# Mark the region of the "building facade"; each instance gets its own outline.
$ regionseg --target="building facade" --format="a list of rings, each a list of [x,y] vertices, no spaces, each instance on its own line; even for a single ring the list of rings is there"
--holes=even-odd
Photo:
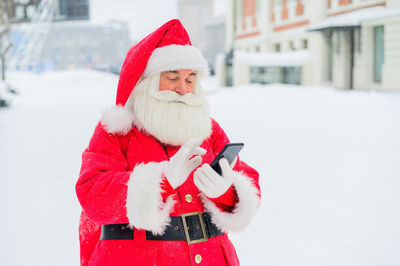
[[[102,24],[89,22],[89,15],[90,11],[89,0],[0,0],[9,2],[8,10],[13,18],[14,26],[10,34],[13,44],[8,61],[9,68],[20,70],[28,70],[38,72],[49,70],[58,70],[76,68],[93,68],[118,73],[123,62],[126,53],[132,44],[128,27],[125,22],[112,21]],[[18,23],[27,21],[31,23]]]
[[[12,23],[27,22],[31,21],[41,2],[50,2],[55,5],[55,14],[53,19],[54,21],[77,20],[88,20],[90,12],[89,11],[89,0],[34,0],[0,0],[5,3],[5,7],[7,11],[9,18]]]
[[[52,24],[44,44],[40,57],[40,70],[56,70],[78,68],[92,68],[111,72],[115,73],[119,73],[121,67],[126,54],[132,44],[130,40],[128,25],[122,22],[112,21],[102,24],[98,24],[87,21],[66,21]]]
[[[345,89],[367,89],[400,90],[400,70],[400,1],[395,0],[240,0],[231,1],[227,18],[227,29],[226,34],[227,44],[225,48],[226,54],[233,55],[232,66],[226,66],[226,60],[219,60],[219,81],[221,85],[226,85],[229,80],[227,73],[232,73],[233,85],[238,85],[258,82],[263,83],[271,83],[276,82],[309,85],[327,85]]]

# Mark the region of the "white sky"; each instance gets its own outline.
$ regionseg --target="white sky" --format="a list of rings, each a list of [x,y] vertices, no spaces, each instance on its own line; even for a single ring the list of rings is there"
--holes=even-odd
[[[127,22],[131,32],[131,40],[139,40],[141,39],[169,20],[177,17],[177,6],[178,0],[90,0],[91,20],[94,22],[105,22],[109,20],[118,20]],[[215,14],[223,14],[226,10],[226,0],[215,0]]]

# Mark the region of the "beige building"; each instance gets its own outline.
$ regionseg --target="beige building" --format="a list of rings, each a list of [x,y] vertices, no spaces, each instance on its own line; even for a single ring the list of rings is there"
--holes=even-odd
[[[345,89],[400,90],[400,1],[395,0],[236,0],[230,2],[227,18],[227,44],[225,48],[228,58],[221,57],[217,65],[217,74],[221,85],[229,85],[230,81],[235,85],[254,83],[272,83],[276,82],[309,85],[327,85]]]

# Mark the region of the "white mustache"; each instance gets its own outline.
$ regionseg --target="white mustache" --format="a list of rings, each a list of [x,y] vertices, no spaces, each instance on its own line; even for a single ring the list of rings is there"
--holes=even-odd
[[[161,101],[168,102],[180,102],[189,105],[194,106],[203,104],[204,100],[203,96],[198,96],[191,93],[187,93],[183,95],[180,94],[173,91],[168,90],[160,91],[154,91],[150,90],[150,95],[155,98]]]

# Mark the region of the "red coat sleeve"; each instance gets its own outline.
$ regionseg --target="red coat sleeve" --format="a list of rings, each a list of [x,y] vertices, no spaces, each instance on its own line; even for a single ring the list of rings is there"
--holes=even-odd
[[[118,136],[107,133],[103,128],[103,126],[99,123],[96,128],[88,147],[83,153],[82,158],[82,164],[79,178],[76,185],[76,191],[78,199],[84,211],[89,218],[100,224],[127,223],[128,219],[126,213],[127,182],[131,173],[128,169],[128,164],[124,155],[121,151],[121,145]]]

